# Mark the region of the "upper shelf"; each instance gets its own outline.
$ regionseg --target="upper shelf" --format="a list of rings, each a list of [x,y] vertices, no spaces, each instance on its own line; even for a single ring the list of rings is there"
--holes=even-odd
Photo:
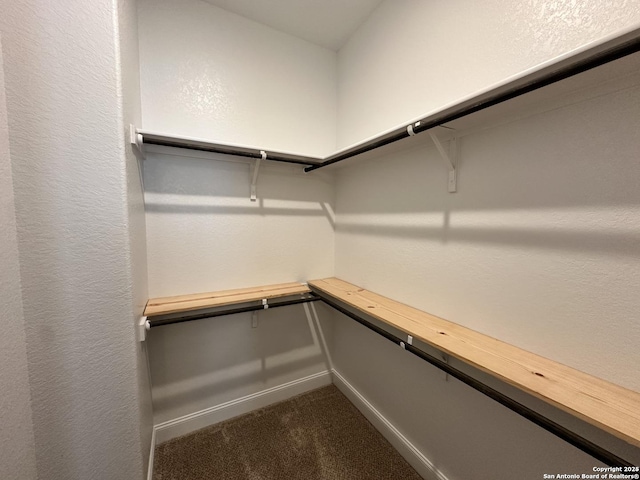
[[[165,297],[150,299],[147,304],[144,313],[147,317],[199,310],[215,307],[219,307],[269,299],[309,293],[310,289],[304,284],[293,282],[288,283],[256,287],[178,296]]]
[[[251,147],[215,142],[200,139],[157,133],[137,129],[133,141],[139,148],[144,144],[149,144],[197,150],[304,165],[307,172],[340,162],[462,118],[568,78],[602,65],[640,51],[640,30],[637,26],[625,32],[603,38],[548,61],[450,104],[444,106],[430,113],[339,151],[323,159],[305,156],[291,153],[277,152]]]
[[[312,290],[318,290],[360,311],[400,330],[422,341],[596,426],[640,448],[640,393],[632,391],[469,329],[366,290],[336,278],[328,278],[309,282]]]

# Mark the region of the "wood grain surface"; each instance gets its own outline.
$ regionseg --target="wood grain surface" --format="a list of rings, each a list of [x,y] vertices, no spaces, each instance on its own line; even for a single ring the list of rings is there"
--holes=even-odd
[[[622,387],[519,348],[454,323],[429,314],[335,278],[328,278],[309,282],[311,287],[327,294],[339,301],[398,329],[424,342],[551,404],[640,448],[640,393]]]

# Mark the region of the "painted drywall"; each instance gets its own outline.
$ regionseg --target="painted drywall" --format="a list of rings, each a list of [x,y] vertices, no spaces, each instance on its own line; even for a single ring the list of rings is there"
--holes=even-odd
[[[640,24],[640,3],[629,0],[592,0],[576,2],[572,0],[514,2],[457,0],[442,2],[427,2],[420,0],[386,0],[371,15],[339,52],[338,148],[342,148],[426,114],[458,99],[490,86],[510,76],[631,25]]]
[[[593,85],[578,79],[579,92],[559,89],[555,98],[511,103],[488,112],[477,121],[462,122],[458,193],[447,194],[447,170],[428,137],[405,142],[410,146],[372,155],[336,172],[336,275],[348,281],[632,389],[640,390],[637,345],[640,335],[637,322],[638,300],[638,189],[638,66],[619,76],[617,67]],[[553,2],[529,2],[505,11],[503,2],[445,2],[385,1],[339,53],[338,147],[343,147],[424,114],[584,44],[626,28],[640,21],[640,10],[636,2]],[[450,479],[479,478],[483,479],[542,478],[544,473],[589,473],[597,462],[452,379],[446,382],[443,374],[339,315],[334,324],[333,360],[336,369],[434,464],[437,471]],[[637,464],[640,450],[488,378],[489,383]]]
[[[141,0],[140,5],[140,37],[143,125],[145,129],[224,142],[258,146],[263,149],[281,150],[323,157],[335,149],[336,81],[336,53],[327,49],[278,31],[198,0],[176,2],[171,0]]]
[[[145,164],[145,195],[147,214],[149,289],[152,297],[238,288],[320,278],[333,274],[333,187],[330,177],[304,175],[299,167],[268,165],[261,167],[257,186],[259,202],[249,201],[249,165],[245,163],[159,154],[148,154]],[[154,417],[156,424],[324,370],[327,364],[303,306],[292,306],[261,312],[258,329],[251,328],[251,314],[243,314],[157,328],[150,332],[149,349],[153,383]]]
[[[64,7],[44,2],[3,2],[0,29],[3,37],[6,95],[28,364],[38,478],[57,479],[84,478],[134,479],[143,477],[147,433],[149,412],[142,412],[144,372],[138,372],[141,361],[136,341],[132,271],[144,267],[133,263],[132,248],[139,251],[144,241],[132,247],[130,232],[140,231],[128,184],[135,184],[134,170],[126,166],[123,102],[134,102],[135,91],[128,61],[123,62],[132,23],[117,25],[129,14],[116,10],[126,4],[97,0],[89,2],[65,2]]]
[[[336,53],[261,25],[197,0],[178,2],[145,0],[140,3],[139,18],[143,127],[147,129],[313,155],[322,155],[335,149]],[[252,161],[202,153],[148,147],[144,168],[149,286],[150,297],[221,290],[320,278],[333,274],[334,224],[334,190],[332,174],[307,175],[301,166],[262,162],[257,181],[257,202],[249,201]],[[152,377],[155,424],[160,423],[326,370],[328,363],[313,327],[313,319],[301,305],[260,312],[258,328],[251,328],[251,314],[238,315],[157,328],[150,331],[149,352]]]
[[[336,182],[336,275],[355,284],[626,387],[640,392],[638,371],[640,331],[637,320],[640,282],[640,195],[637,187],[640,107],[640,58],[629,58],[625,76],[614,73],[599,75],[606,80],[579,92],[534,103],[530,111],[511,112],[511,121],[501,124],[496,117],[489,123],[479,120],[473,129],[462,131],[458,193],[447,194],[447,170],[428,137],[409,148],[366,160],[338,171]],[[344,317],[334,323],[334,366],[451,480],[469,478],[542,478],[544,473],[589,473],[597,462],[455,381],[445,382],[442,374],[394,346],[375,337]],[[631,461],[640,462],[640,450],[545,407],[529,398],[515,395]],[[351,346],[358,341],[357,354]]]
[[[0,391],[0,409],[3,413],[0,430],[0,477],[8,479],[36,479],[36,469],[33,424],[31,414],[31,405],[22,301],[15,215],[5,94],[2,44],[0,38],[0,226],[0,290],[0,323],[3,327],[3,333],[0,337],[0,385],[4,386]]]
[[[634,134],[637,92],[623,82],[541,114],[465,136],[459,194],[446,194],[446,170],[429,144],[337,172],[335,203],[330,172],[304,177],[296,167],[271,165],[260,172],[257,203],[248,202],[250,164],[197,153],[184,156],[163,148],[148,152],[145,171],[150,296],[167,295],[311,278],[334,273],[318,258],[334,256],[330,241],[336,224],[335,273],[342,278],[629,387],[638,388],[635,374],[637,333],[631,315],[638,308],[632,293],[638,288],[634,178],[638,171],[631,160],[638,146]],[[604,13],[592,3],[577,6],[562,2],[552,14],[539,1],[506,14],[499,4],[386,2],[339,54],[338,144],[344,146],[409,119],[638,20],[636,5],[617,3]],[[311,140],[304,120],[312,109],[301,100],[330,105],[332,92],[326,76],[302,95],[288,62],[297,58],[318,73],[326,57],[300,42],[199,2],[172,3],[144,1],[140,13],[143,125],[146,129],[319,155],[333,150],[323,127],[333,114],[318,115],[317,137]],[[336,368],[449,478],[541,478],[543,473],[589,471],[593,460],[430,368],[339,316],[329,336]],[[227,317],[152,330],[149,341],[156,422],[168,420],[319,371],[328,365],[307,319],[292,310],[261,312],[259,328],[250,329],[250,316]],[[495,382],[495,385],[633,460],[639,458],[636,450]],[[613,139],[601,133],[623,120]],[[615,325],[602,323],[600,318],[615,318]],[[255,72],[262,81],[248,82]],[[262,108],[270,100],[278,107]]]
[[[209,3],[271,27],[333,50],[339,50],[357,28],[383,0],[351,0],[347,2],[340,0],[324,0],[319,2],[309,1],[301,2],[297,0],[279,0],[275,2],[257,2],[253,0],[204,0]]]
[[[116,25],[118,37],[117,50],[118,58],[116,64],[118,79],[119,96],[122,100],[122,121],[120,125],[120,141],[124,148],[123,152],[125,164],[127,221],[130,261],[130,284],[132,299],[133,320],[135,325],[142,316],[148,299],[146,239],[146,231],[141,161],[130,145],[131,139],[129,125],[141,125],[141,107],[137,7],[137,1],[119,0],[117,4],[118,16]],[[140,425],[139,433],[143,459],[143,469],[147,472],[152,438],[153,421],[152,414],[151,387],[146,343],[138,342],[134,344],[136,363],[134,370],[137,378]]]

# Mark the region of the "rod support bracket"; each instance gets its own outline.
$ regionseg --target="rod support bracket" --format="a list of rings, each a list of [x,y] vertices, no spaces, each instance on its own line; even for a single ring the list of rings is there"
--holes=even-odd
[[[442,360],[447,364],[449,364],[449,357],[446,353],[442,353]],[[445,372],[444,378],[445,376],[445,382],[448,382],[449,380],[449,374]]]
[[[265,310],[269,308],[268,299],[264,298],[266,299],[262,299],[263,310],[264,308]]]
[[[147,333],[150,329],[150,323],[148,320],[147,316],[142,316],[139,321],[138,326],[138,338],[139,342],[143,342],[146,340],[147,334]]]
[[[407,127],[407,132],[409,136],[412,136],[416,135],[415,130],[414,132],[414,127],[416,128],[420,126],[421,122],[419,121],[416,122],[411,124],[410,123]]]
[[[458,146],[458,140],[455,135],[451,140],[449,146],[449,153],[444,147],[433,131],[429,131],[429,134],[433,141],[437,149],[444,161],[448,169],[448,193],[455,193],[457,190],[457,168]]]
[[[129,124],[129,140],[135,155],[138,159],[146,159],[144,152],[143,145],[143,136],[139,133],[137,128],[133,124]]]
[[[257,195],[256,186],[258,174],[261,162],[262,161],[267,159],[267,155],[265,151],[261,149],[260,153],[261,157],[255,160],[251,175],[251,184],[250,201],[257,201]]]

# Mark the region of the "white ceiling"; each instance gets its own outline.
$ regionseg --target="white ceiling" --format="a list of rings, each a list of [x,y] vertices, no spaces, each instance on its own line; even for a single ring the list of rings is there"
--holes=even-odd
[[[336,51],[340,49],[375,8],[380,4],[383,0],[204,0],[211,4],[284,32]]]

